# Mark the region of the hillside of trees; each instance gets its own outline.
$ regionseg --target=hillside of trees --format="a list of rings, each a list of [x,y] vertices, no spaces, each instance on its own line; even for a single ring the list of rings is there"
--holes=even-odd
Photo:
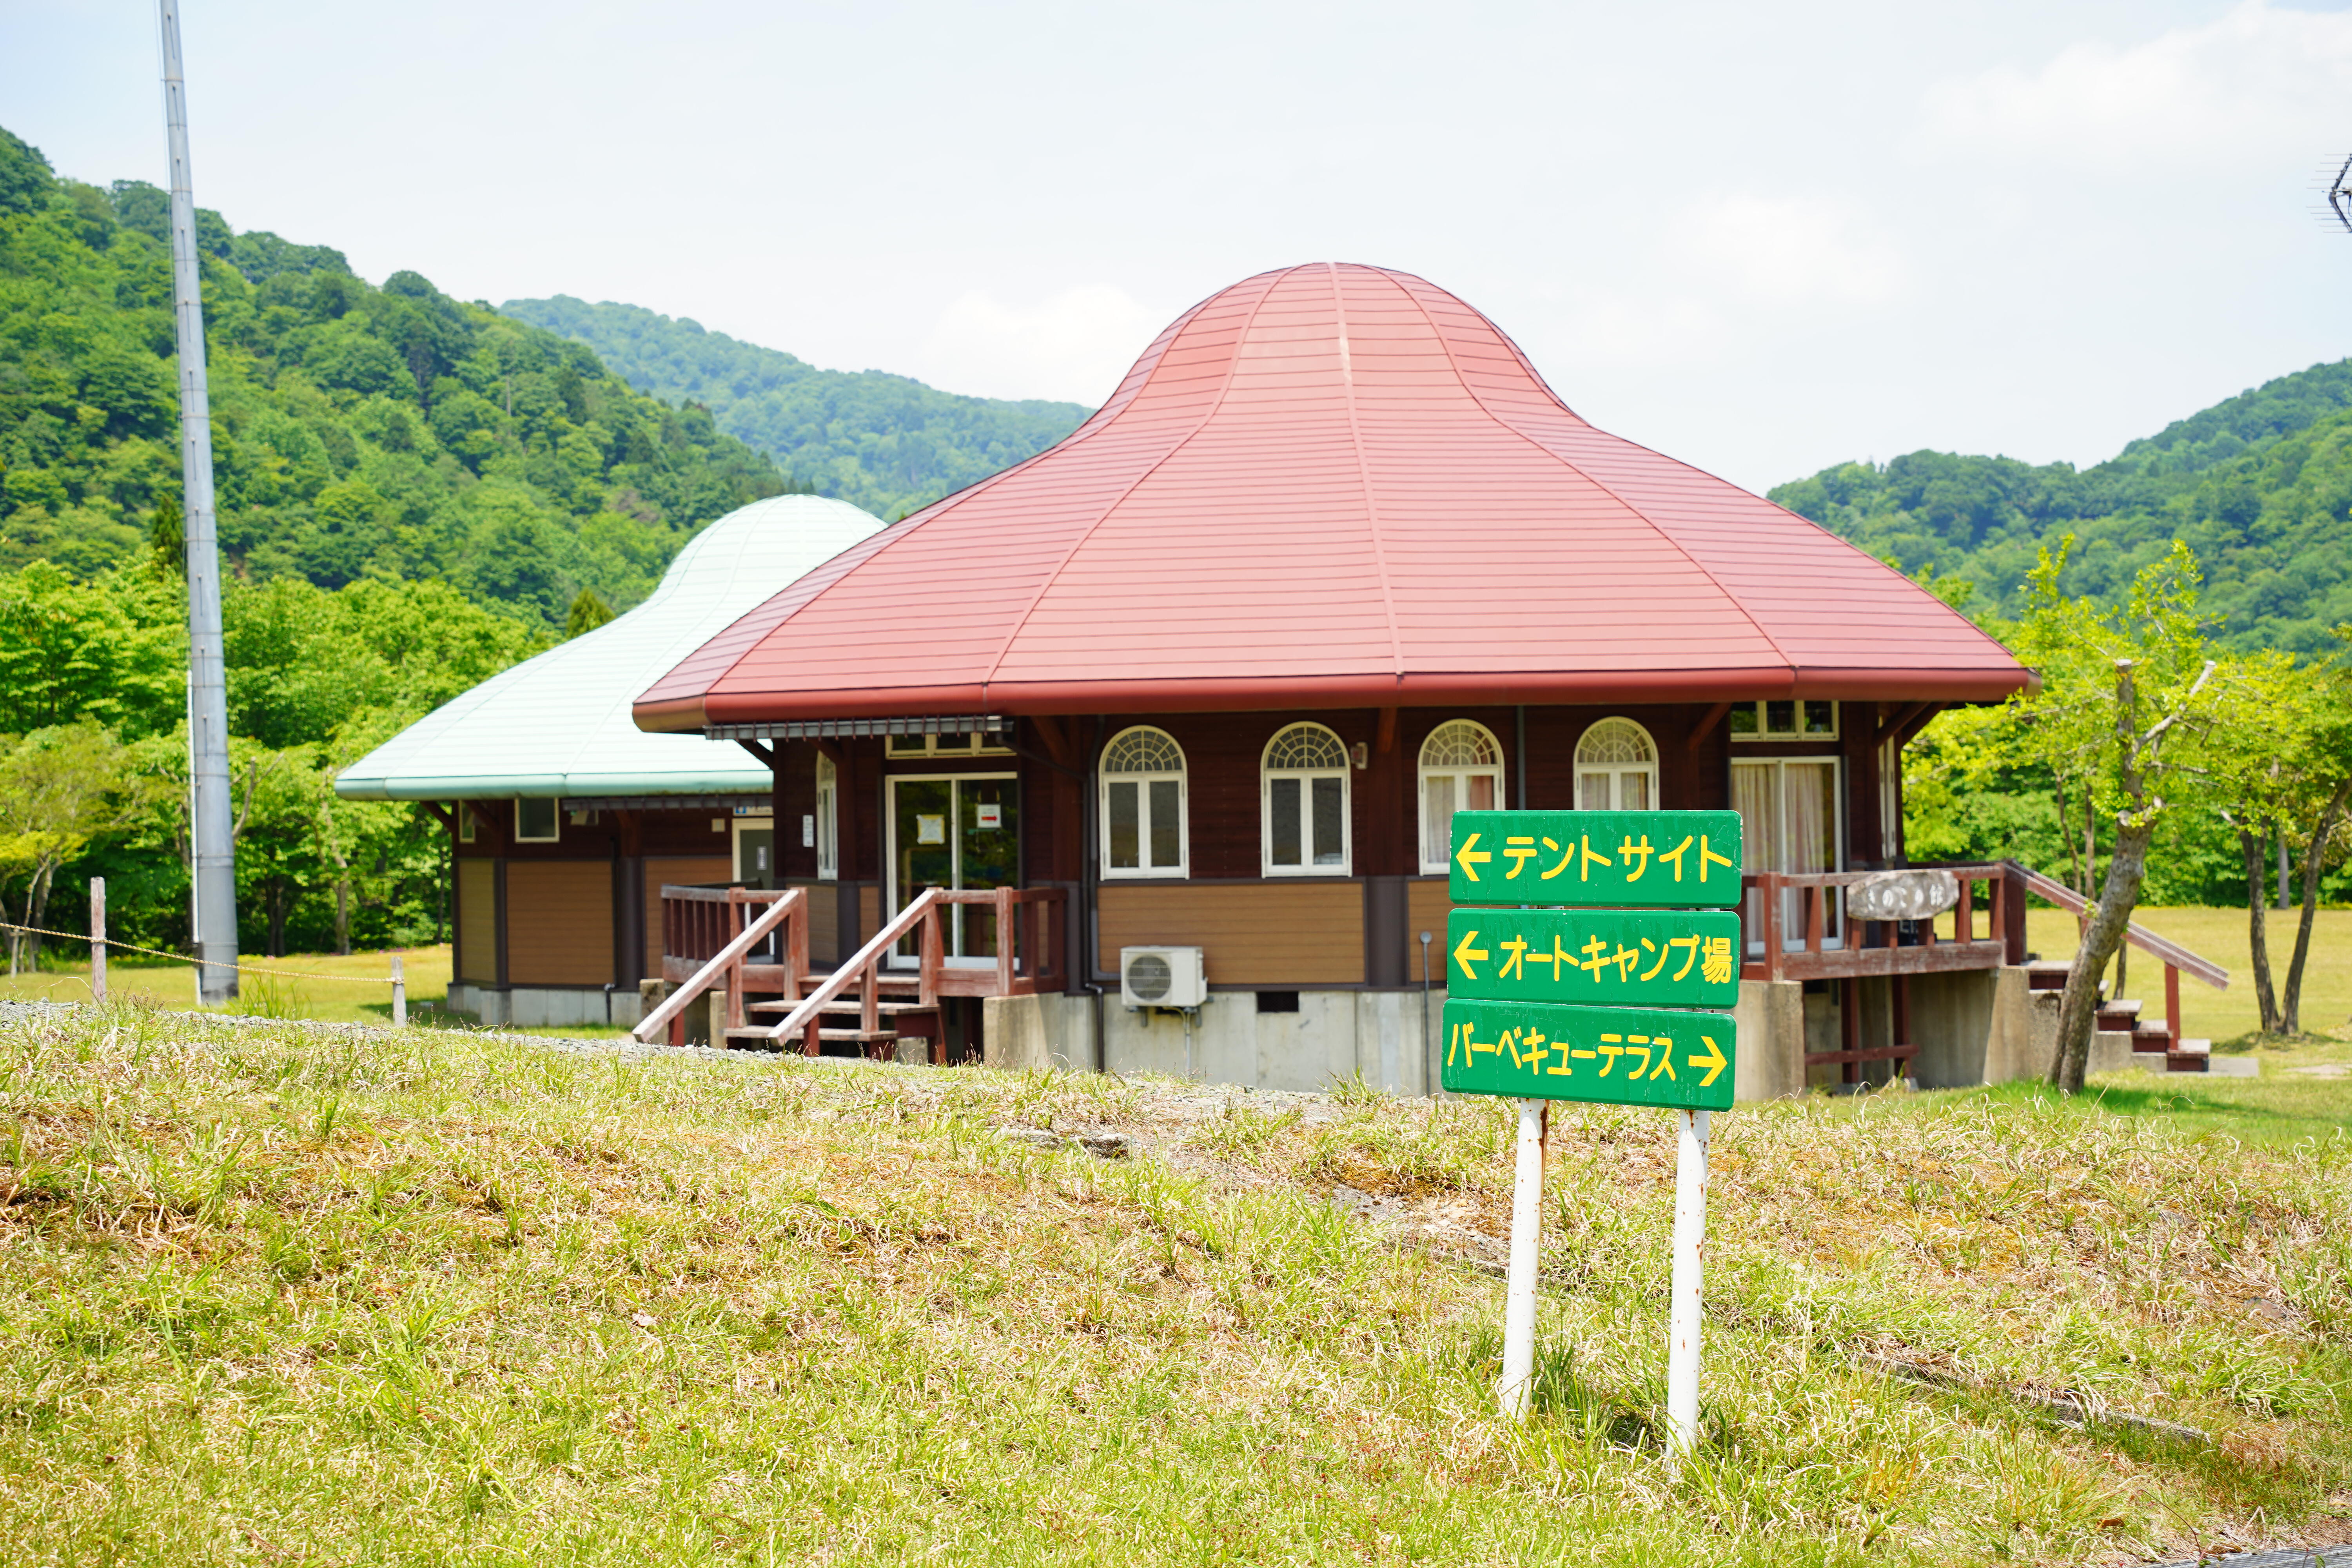
[[[892,520],[1041,451],[1075,429],[1091,411],[1073,403],[1000,400],[943,393],[906,376],[872,370],[850,373],[818,369],[784,352],[757,346],[633,305],[557,298],[509,300],[505,313],[586,344],[638,391],[667,400],[691,401],[707,406],[719,429],[774,457],[798,487],[848,501]]]
[[[2310,658],[2337,647],[2328,628],[2352,620],[2352,360],[2284,376],[2177,422],[2090,469],[1921,450],[1882,464],[1847,463],[1772,489],[1770,498],[1910,572],[1971,583],[1971,613],[2017,617],[2038,550],[2071,532],[2077,538],[2063,583],[2066,593],[2113,600],[2179,539],[2190,546],[2207,574],[2204,609],[2217,619],[2221,641],[2242,651],[2272,647]]]
[[[785,486],[771,458],[718,430],[704,409],[669,406],[633,390],[580,343],[444,294],[415,272],[395,272],[379,289],[356,277],[337,250],[234,229],[215,212],[199,212],[221,544],[229,575],[256,582],[291,575],[329,590],[363,580],[439,579],[542,630],[558,628],[583,588],[624,607],[647,593],[677,549],[699,524]],[[38,150],[0,129],[0,571],[45,561],[80,579],[123,565],[177,529],[180,475],[166,193],[136,180],[102,187],[57,176]]]

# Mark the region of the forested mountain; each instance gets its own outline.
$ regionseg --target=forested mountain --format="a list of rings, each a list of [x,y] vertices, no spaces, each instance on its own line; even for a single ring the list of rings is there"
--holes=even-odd
[[[583,587],[624,605],[647,593],[677,547],[701,523],[784,486],[772,459],[718,430],[703,409],[669,407],[632,389],[580,343],[444,294],[415,272],[396,272],[379,289],[352,275],[340,252],[232,228],[207,209],[199,213],[221,544],[232,575],[257,580],[294,574],[328,589],[362,579],[440,578],[538,626],[557,627]],[[83,577],[129,561],[176,525],[180,476],[166,195],[132,180],[102,188],[56,176],[38,151],[0,130],[0,571],[43,560]]]
[[[1848,463],[1773,489],[1770,498],[1916,574],[1924,569],[1974,584],[1973,611],[2014,617],[2038,548],[2070,531],[2078,538],[2063,584],[2069,594],[2114,596],[2179,537],[2193,549],[2206,574],[2205,606],[2219,617],[2221,640],[2237,648],[2279,647],[2307,655],[2335,647],[2327,629],[2352,620],[2352,360],[2284,375],[2129,444],[2117,458],[2079,472],[2067,463],[2036,467],[2009,458],[1918,451],[1881,465]]]
[[[795,485],[849,501],[887,519],[918,508],[1041,451],[1074,429],[1091,411],[1075,403],[1000,400],[943,393],[906,376],[871,370],[852,373],[818,369],[784,352],[756,346],[639,307],[560,297],[507,301],[504,312],[586,344],[635,389],[667,400],[691,400],[708,407],[719,428],[776,458]]]

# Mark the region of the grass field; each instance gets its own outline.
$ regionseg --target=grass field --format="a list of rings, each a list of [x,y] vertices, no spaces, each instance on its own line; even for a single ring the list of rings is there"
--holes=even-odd
[[[258,973],[241,974],[238,1012],[337,1022],[387,1023],[391,1013],[388,952],[368,952],[351,954],[296,954],[275,960],[244,953],[241,960]],[[109,963],[110,995],[178,1009],[196,1006],[193,964],[116,955]],[[86,955],[71,948],[71,961],[54,952],[48,960],[58,967],[15,976],[0,975],[0,1000],[89,1001]],[[451,977],[451,949],[446,944],[400,950],[412,1010],[442,1001]]]
[[[2181,984],[2184,1034],[2221,1043],[2253,1032],[2259,1020],[2252,979],[2248,915],[2242,909],[2144,908],[2135,914],[2135,922],[2225,968],[2231,978],[2227,989],[2218,991],[2185,975]],[[2317,910],[2303,997],[2302,1020],[2305,1031],[2318,1034],[2352,1022],[2352,910]],[[2028,913],[2028,945],[2048,958],[2070,957],[2079,941],[2074,917],[2056,909],[2031,908]],[[2127,974],[2127,992],[2146,1001],[2151,1017],[2162,1013],[2163,971],[2161,963],[2135,949]],[[2273,974],[2283,986],[2299,913],[2273,911],[2268,921]]]
[[[230,1010],[246,1015],[341,1023],[385,1024],[390,1018],[389,952],[370,952],[349,954],[297,954],[277,959],[243,955],[253,972],[241,976],[240,997]],[[118,956],[109,963],[110,993],[114,998],[180,1009],[195,1006],[194,966],[186,963]],[[451,976],[451,948],[445,944],[401,950],[413,1025],[469,1026],[470,1018],[447,1012],[444,1005]],[[88,1002],[90,996],[86,961],[59,964],[35,973],[0,977],[0,1000]],[[569,1025],[562,1028],[520,1028],[510,1032],[594,1038],[621,1038],[625,1029]]]
[[[1517,1429],[1491,1418],[1501,1288],[1454,1258],[1491,1255],[1507,1210],[1506,1107],[1480,1101],[1269,1100],[1161,1084],[664,1053],[635,1061],[452,1031],[341,1036],[279,1024],[195,1024],[121,1006],[0,1026],[0,1531],[13,1563],[1507,1563],[1760,1564],[2116,1563],[2210,1545],[2352,1535],[2352,1136],[2245,1146],[2147,1100],[2060,1102],[2029,1089],[1774,1104],[1719,1118],[1712,1194],[1704,1447],[1678,1479],[1658,1449],[1673,1145],[1662,1114],[1564,1108],[1553,1121],[1538,1417]],[[2056,1391],[2210,1431],[2210,1444],[2057,1425],[2014,1392]],[[1013,1142],[1004,1125],[1126,1129],[1135,1157],[1115,1162]],[[1971,1374],[1971,1393],[1892,1382],[1855,1364],[1866,1351]]]

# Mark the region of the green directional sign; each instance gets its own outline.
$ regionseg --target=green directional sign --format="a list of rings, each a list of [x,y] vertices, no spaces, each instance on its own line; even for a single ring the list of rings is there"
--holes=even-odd
[[[1741,900],[1744,839],[1736,812],[1462,812],[1454,816],[1450,894],[1456,906],[1449,917],[1443,1085],[1446,1091],[1713,1110],[1731,1106],[1738,1040],[1730,1008],[1738,1002],[1741,934],[1738,918],[1727,910]]]
[[[1446,938],[1448,996],[1472,999],[1655,1006],[1732,1007],[1738,1003],[1739,977],[1739,917],[1727,910],[1468,908],[1452,910]]]
[[[1447,1092],[1653,1106],[1686,1110],[1727,1110],[1732,1102],[1738,1042],[1728,1014],[1633,1007],[1449,1000],[1444,1008],[1446,1037],[1441,1079]]]
[[[1727,908],[1741,900],[1742,821],[1736,812],[1577,812],[1460,811],[1454,816],[1449,895],[1455,904],[1500,904]]]

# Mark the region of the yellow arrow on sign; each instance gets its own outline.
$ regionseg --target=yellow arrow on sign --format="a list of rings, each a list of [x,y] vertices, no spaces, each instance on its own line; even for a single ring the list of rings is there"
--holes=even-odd
[[[1706,1075],[1700,1081],[1698,1087],[1703,1089],[1710,1086],[1727,1064],[1727,1059],[1717,1044],[1709,1037],[1701,1035],[1708,1054],[1705,1056],[1693,1055],[1686,1058],[1686,1066],[1693,1068],[1706,1068]]]
[[[1474,850],[1481,835],[1474,832],[1468,835],[1455,858],[1468,880],[1475,882],[1479,879],[1475,868],[1475,864],[1491,862],[1493,856],[1491,852]]]
[[[1474,949],[1470,945],[1479,933],[1475,931],[1467,931],[1451,956],[1459,964],[1465,978],[1475,980],[1479,978],[1471,967],[1470,960],[1485,960],[1490,956],[1486,950]]]

